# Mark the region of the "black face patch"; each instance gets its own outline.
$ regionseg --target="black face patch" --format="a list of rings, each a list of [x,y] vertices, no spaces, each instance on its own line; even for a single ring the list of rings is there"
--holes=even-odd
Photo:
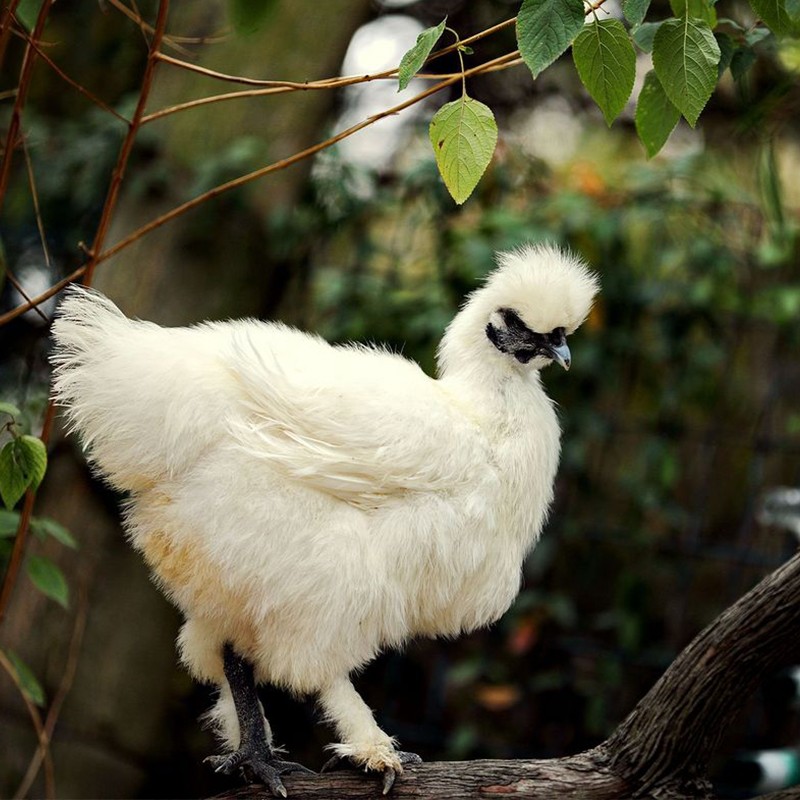
[[[548,333],[538,333],[530,329],[522,320],[517,312],[508,308],[497,309],[505,325],[504,329],[497,327],[490,322],[486,328],[486,336],[499,351],[511,355],[519,362],[525,364],[537,356],[553,358],[552,348],[564,344],[566,340],[564,327],[559,327]]]

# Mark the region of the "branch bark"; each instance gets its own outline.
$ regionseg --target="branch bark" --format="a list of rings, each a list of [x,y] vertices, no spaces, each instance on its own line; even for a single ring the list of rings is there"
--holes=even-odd
[[[713,799],[707,776],[708,764],[720,739],[765,675],[800,661],[800,637],[797,630],[800,617],[800,553],[731,606],[693,640],[607,741],[594,749],[574,756],[547,760],[491,760],[430,763],[407,769],[392,790],[393,799],[420,798],[464,800],[508,795],[535,800],[566,798],[573,800],[617,800],[624,797],[657,800]],[[285,783],[293,800],[352,800],[379,796],[376,779],[354,774],[334,773],[317,776],[286,775]],[[253,800],[263,796],[263,787],[249,786],[217,796],[219,800]],[[770,794],[768,800],[799,800],[799,788]]]

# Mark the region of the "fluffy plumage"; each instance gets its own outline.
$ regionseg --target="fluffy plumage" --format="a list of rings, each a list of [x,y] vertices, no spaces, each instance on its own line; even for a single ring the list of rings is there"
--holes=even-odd
[[[499,255],[497,268],[471,296],[446,331],[438,351],[439,379],[427,377],[416,364],[384,350],[353,345],[335,346],[281,324],[249,320],[171,329],[128,319],[101,294],[76,288],[67,293],[54,326],[55,394],[97,468],[112,485],[129,493],[125,525],[132,545],[142,553],[161,587],[187,617],[178,641],[182,660],[197,679],[219,685],[221,694],[213,715],[229,748],[239,742],[238,722],[223,672],[222,649],[226,642],[255,666],[256,678],[302,694],[315,693],[341,739],[334,751],[369,769],[402,769],[392,739],[379,728],[348,677],[384,648],[397,647],[413,636],[453,636],[493,622],[509,607],[519,588],[521,562],[540,534],[551,499],[559,452],[559,428],[554,408],[541,386],[539,370],[567,351],[565,339],[587,316],[598,281],[577,258],[552,247],[538,245]]]

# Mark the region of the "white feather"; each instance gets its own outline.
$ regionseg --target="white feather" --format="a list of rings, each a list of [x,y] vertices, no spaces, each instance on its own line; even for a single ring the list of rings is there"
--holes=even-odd
[[[213,716],[231,747],[239,737],[222,670],[221,649],[226,641],[255,664],[257,678],[302,693],[315,693],[342,740],[336,750],[371,768],[400,767],[393,745],[353,689],[348,677],[384,648],[398,646],[412,636],[450,636],[493,622],[508,608],[518,590],[522,560],[541,532],[551,500],[559,450],[559,429],[554,409],[542,387],[538,370],[550,361],[538,357],[525,365],[497,349],[485,335],[489,319],[501,308],[513,308],[531,329],[543,333],[562,327],[571,333],[588,314],[598,281],[574,256],[540,245],[500,256],[498,269],[473,293],[447,330],[439,349],[440,378],[428,378],[415,363],[374,347],[336,346],[278,323],[237,321],[170,330],[126,318],[99,293],[74,288],[67,293],[54,326],[55,394],[101,475],[130,495],[126,518],[127,534],[151,566],[157,581],[188,618],[180,637],[181,658],[195,677],[223,687]]]

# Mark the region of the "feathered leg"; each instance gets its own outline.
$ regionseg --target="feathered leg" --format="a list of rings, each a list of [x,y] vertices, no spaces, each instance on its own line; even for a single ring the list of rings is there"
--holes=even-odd
[[[402,773],[404,766],[422,762],[417,754],[397,750],[393,739],[379,728],[372,713],[348,679],[344,678],[331,684],[320,692],[319,699],[328,719],[334,723],[342,742],[331,747],[336,754],[321,768],[323,772],[344,767],[349,765],[367,771],[381,771],[383,775],[383,795],[388,794],[392,787],[398,774]]]
[[[257,694],[252,665],[244,658],[236,654],[229,642],[223,647],[223,666],[225,675],[231,690],[239,723],[240,737],[239,749],[227,755],[212,756],[205,759],[219,772],[230,774],[239,767],[247,777],[252,776],[264,782],[274,796],[287,797],[287,792],[280,776],[292,772],[313,773],[300,764],[279,759],[267,737],[267,730]]]

